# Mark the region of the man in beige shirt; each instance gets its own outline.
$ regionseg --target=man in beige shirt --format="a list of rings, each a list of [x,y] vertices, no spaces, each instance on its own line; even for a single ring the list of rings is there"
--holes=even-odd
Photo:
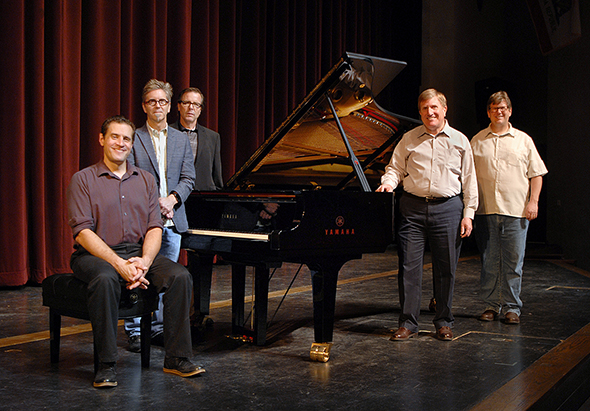
[[[461,247],[461,238],[469,236],[472,230],[472,222],[478,202],[477,184],[471,147],[466,136],[450,126],[446,119],[447,105],[445,96],[436,90],[428,88],[419,97],[418,106],[423,125],[415,128],[404,135],[395,150],[377,191],[392,192],[399,184],[403,184],[403,193],[400,200],[399,253],[400,262],[399,279],[399,291],[401,310],[398,329],[390,339],[397,341],[405,340],[417,334],[422,288],[423,260],[426,243],[430,244],[432,254],[436,312],[433,322],[437,331],[437,338],[444,341],[452,340],[453,336],[451,329],[453,325],[452,302],[455,274]]]
[[[538,203],[542,185],[542,176],[548,173],[545,165],[538,153],[531,137],[525,133],[512,127],[509,121],[512,111],[511,102],[506,92],[500,91],[490,97],[487,104],[487,112],[491,125],[477,134],[471,141],[473,150],[477,175],[480,201],[475,220],[475,237],[482,256],[481,287],[480,294],[487,307],[479,319],[483,321],[494,321],[503,310],[506,324],[518,324],[520,320],[520,310],[522,306],[520,295],[527,233],[529,222],[538,217]]]

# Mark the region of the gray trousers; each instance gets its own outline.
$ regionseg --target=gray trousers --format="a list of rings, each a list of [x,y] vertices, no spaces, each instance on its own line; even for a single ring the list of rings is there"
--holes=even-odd
[[[432,254],[433,277],[436,302],[436,312],[433,322],[437,330],[443,326],[453,326],[454,318],[451,311],[454,286],[455,274],[461,247],[460,226],[462,217],[463,205],[461,197],[457,196],[441,201],[427,202],[423,199],[404,193],[400,200],[400,207],[401,221],[398,234],[400,258],[399,293],[401,312],[399,319],[399,326],[404,327],[414,332],[418,332],[418,319],[420,312],[425,245],[428,241]]]

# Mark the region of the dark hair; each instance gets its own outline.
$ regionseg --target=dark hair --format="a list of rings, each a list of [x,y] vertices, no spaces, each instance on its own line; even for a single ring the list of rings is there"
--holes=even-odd
[[[125,124],[130,126],[132,129],[132,141],[134,141],[134,137],[136,128],[133,122],[121,115],[116,115],[118,116],[113,116],[106,119],[103,123],[101,127],[101,132],[105,137],[107,133],[111,123]]]
[[[205,97],[201,90],[199,88],[193,87],[188,87],[181,91],[181,93],[179,95],[178,103],[180,103],[181,102],[183,97],[186,93],[193,92],[197,93],[197,94],[201,95],[202,99],[202,101],[201,103],[203,107],[205,103]]]

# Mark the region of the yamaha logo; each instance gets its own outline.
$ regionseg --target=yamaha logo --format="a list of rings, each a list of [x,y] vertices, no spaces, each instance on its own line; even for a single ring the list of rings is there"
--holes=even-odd
[[[336,226],[340,228],[334,229],[325,229],[325,236],[340,235],[352,235],[356,234],[354,228],[341,228],[343,227],[345,222],[343,217],[342,216],[338,216],[335,221]]]

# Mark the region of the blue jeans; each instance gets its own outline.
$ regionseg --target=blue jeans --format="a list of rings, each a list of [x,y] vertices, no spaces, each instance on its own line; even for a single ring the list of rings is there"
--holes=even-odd
[[[526,218],[520,218],[494,214],[490,215],[475,215],[475,236],[481,255],[482,265],[480,291],[480,297],[487,305],[486,310],[491,309],[499,314],[503,309],[505,313],[513,312],[519,315],[523,304],[520,298],[521,286],[527,234],[529,222]]]
[[[162,242],[159,254],[169,259],[174,262],[177,262],[179,257],[181,246],[181,240],[182,236],[172,227],[164,227],[162,235]],[[152,336],[153,336],[163,333],[163,293],[160,294],[158,309],[153,313],[152,328]],[[134,318],[133,320],[124,320],[124,327],[126,332],[129,336],[138,335],[140,334],[140,318]]]
[[[164,227],[162,235],[162,242],[161,247],[159,253],[164,256],[177,263],[179,257],[181,246],[181,242],[182,236],[178,233],[174,227]]]

